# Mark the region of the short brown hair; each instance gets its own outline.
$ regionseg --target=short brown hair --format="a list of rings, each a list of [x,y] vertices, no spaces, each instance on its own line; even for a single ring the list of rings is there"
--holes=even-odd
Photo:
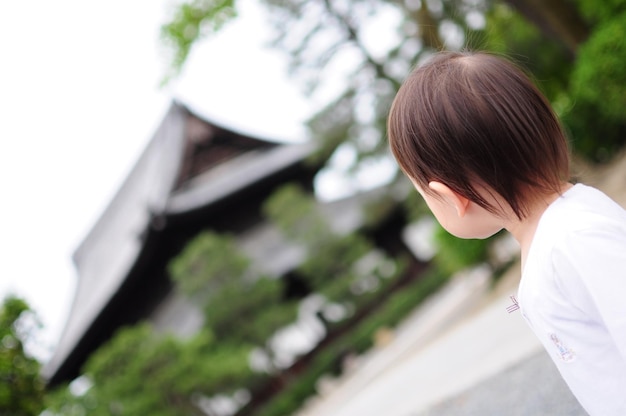
[[[476,184],[481,185],[503,197],[521,220],[526,214],[528,198],[536,192],[559,191],[563,181],[569,180],[569,154],[566,137],[557,118],[548,101],[523,71],[506,59],[486,52],[439,52],[415,69],[406,80],[395,97],[388,119],[388,133],[391,150],[403,171],[425,191],[429,193],[428,182],[435,180],[444,183],[456,192],[493,213],[501,212],[479,194]]]

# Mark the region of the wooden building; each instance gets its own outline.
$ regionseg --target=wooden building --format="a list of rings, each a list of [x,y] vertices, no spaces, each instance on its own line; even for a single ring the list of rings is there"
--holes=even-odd
[[[167,265],[198,232],[205,229],[234,234],[240,246],[258,267],[274,275],[283,275],[296,267],[305,255],[299,248],[285,241],[279,232],[264,220],[261,211],[262,202],[278,187],[289,182],[295,182],[312,191],[317,168],[305,162],[315,149],[313,143],[285,144],[241,134],[202,118],[181,103],[173,102],[163,121],[117,193],[94,226],[77,249],[73,258],[78,276],[74,302],[64,331],[52,359],[45,366],[42,373],[50,385],[72,380],[78,373],[89,355],[112,336],[118,328],[147,318],[158,328],[184,336],[194,333],[202,324],[202,315],[172,290],[172,283],[167,273]],[[380,197],[374,192],[325,205],[322,209],[327,213],[330,221],[338,230],[348,231],[358,228],[362,221],[362,200]],[[397,240],[400,234],[399,224],[386,230]]]

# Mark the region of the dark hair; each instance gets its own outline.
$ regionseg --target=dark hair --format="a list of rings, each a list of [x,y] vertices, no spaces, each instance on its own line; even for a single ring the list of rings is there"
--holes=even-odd
[[[413,71],[401,87],[394,100],[388,119],[388,133],[391,150],[403,171],[426,192],[429,192],[428,183],[434,180],[442,182],[458,193],[493,213],[502,212],[486,200],[477,189],[481,186],[502,196],[521,220],[527,213],[527,203],[534,194],[560,190],[562,182],[569,179],[569,153],[566,139],[559,122],[548,101],[522,70],[504,58],[483,52],[439,52]]]

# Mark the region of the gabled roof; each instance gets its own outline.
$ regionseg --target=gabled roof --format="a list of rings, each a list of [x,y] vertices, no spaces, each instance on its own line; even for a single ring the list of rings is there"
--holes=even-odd
[[[234,158],[230,161],[201,174],[188,181],[185,187],[174,190],[171,194],[164,209],[165,214],[174,215],[191,211],[211,204],[232,193],[248,187],[260,179],[287,168],[297,162],[301,161],[309,155],[315,149],[311,143],[297,145],[285,145],[267,149],[251,150]]]
[[[144,238],[150,229],[159,229],[164,218],[182,214],[214,204],[268,176],[301,162],[315,149],[312,143],[296,144],[281,144],[240,134],[204,119],[177,102],[173,102],[158,129],[117,193],[94,226],[75,252],[73,258],[78,273],[78,281],[72,308],[63,333],[52,358],[43,369],[43,376],[54,381],[68,364],[77,347],[103,310],[119,290],[139,257],[145,244]]]

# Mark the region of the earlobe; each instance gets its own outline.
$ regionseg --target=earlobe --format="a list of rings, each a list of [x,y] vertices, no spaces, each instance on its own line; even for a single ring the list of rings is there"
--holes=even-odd
[[[431,181],[429,184],[429,188],[443,197],[455,207],[458,217],[462,219],[465,215],[469,206],[470,201],[466,198],[454,191],[446,185],[440,182],[435,181]]]

